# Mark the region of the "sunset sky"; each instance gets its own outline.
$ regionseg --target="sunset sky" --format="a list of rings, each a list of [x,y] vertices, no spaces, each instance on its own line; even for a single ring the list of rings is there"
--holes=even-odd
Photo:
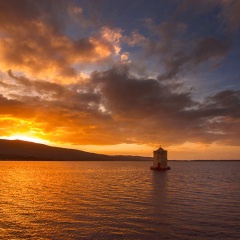
[[[169,151],[169,159],[240,159],[240,1],[236,0],[77,0],[28,0],[0,0],[0,138],[29,140],[57,146],[74,148],[97,153],[151,156],[153,151],[161,145]]]

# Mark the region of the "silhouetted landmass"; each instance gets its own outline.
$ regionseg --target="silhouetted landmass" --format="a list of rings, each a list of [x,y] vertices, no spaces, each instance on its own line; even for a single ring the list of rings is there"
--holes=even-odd
[[[43,160],[48,161],[142,161],[151,160],[151,157],[131,156],[125,156],[121,155],[117,156],[112,156],[100,154],[91,153],[79,150],[70,149],[57,147],[48,146],[48,145],[30,142],[19,140],[8,140],[0,139],[0,160],[14,160],[35,161],[39,161]]]

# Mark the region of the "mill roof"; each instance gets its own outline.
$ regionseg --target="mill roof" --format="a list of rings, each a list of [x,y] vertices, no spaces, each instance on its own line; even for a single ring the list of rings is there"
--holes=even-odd
[[[166,150],[164,150],[160,145],[159,149],[158,149],[153,152],[166,152]]]

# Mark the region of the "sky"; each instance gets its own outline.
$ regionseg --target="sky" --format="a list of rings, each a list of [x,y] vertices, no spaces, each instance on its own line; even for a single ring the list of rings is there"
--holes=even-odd
[[[240,159],[240,1],[236,0],[70,0],[43,0],[39,1],[23,0],[0,0],[0,138],[28,140],[57,146],[113,155],[131,155],[152,156],[152,151],[161,146],[168,150],[168,159],[190,160],[199,159]]]

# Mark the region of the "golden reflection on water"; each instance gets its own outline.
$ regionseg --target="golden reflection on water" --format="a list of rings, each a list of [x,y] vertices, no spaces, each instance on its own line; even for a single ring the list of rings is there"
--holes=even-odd
[[[70,219],[67,214],[61,214],[59,213],[68,210],[67,207],[71,208],[73,206],[68,206],[70,200],[65,198],[68,191],[69,183],[74,172],[67,174],[63,174],[62,168],[57,168],[53,162],[1,162],[1,175],[0,188],[2,189],[0,202],[1,208],[2,223],[7,226],[10,236],[15,236],[16,235],[20,237],[24,231],[24,236],[29,231],[39,231],[34,226],[38,226],[37,228],[52,222],[56,222],[69,221]],[[77,178],[79,182],[86,182],[83,175]],[[60,226],[54,224],[54,232]],[[47,230],[52,231],[53,229],[44,227]],[[34,232],[30,234],[34,236]]]
[[[151,163],[145,162],[20,162],[0,162],[0,240],[19,239],[155,239],[208,239],[208,234],[216,235],[220,231],[225,232],[224,236],[233,239],[237,234],[236,221],[240,220],[236,212],[239,202],[239,173],[237,169],[238,163],[227,164],[230,172],[226,172],[224,163],[219,165],[203,165],[203,163],[171,163],[171,170],[166,172],[156,172],[148,170]],[[201,238],[192,238],[195,233]],[[222,224],[228,221],[228,225]],[[205,230],[208,226],[208,233]]]
[[[101,166],[97,162],[89,163],[65,162],[0,162],[0,168],[1,174],[0,178],[1,196],[0,202],[1,210],[1,222],[5,227],[2,229],[8,229],[6,238],[20,237],[27,238],[31,235],[31,239],[40,237],[39,229],[43,229],[46,235],[53,235],[65,227],[69,233],[75,229],[77,225],[85,226],[88,234],[92,231],[88,228],[93,224],[96,231],[104,231],[104,226],[101,221],[111,221],[112,215],[118,215],[120,223],[124,222],[128,209],[124,210],[124,206],[122,206],[122,201],[128,202],[128,207],[132,207],[135,212],[142,206],[134,206],[143,196],[140,172],[133,176],[134,183],[128,180],[128,172],[136,170],[129,168],[126,164],[122,167],[113,169],[106,166],[110,163],[105,162],[105,168]],[[137,195],[132,196],[133,190]],[[124,211],[118,213],[120,208]],[[122,194],[125,190],[128,194]],[[136,214],[133,218],[138,218]],[[98,218],[103,220],[98,222]],[[114,229],[116,232],[121,230]]]

